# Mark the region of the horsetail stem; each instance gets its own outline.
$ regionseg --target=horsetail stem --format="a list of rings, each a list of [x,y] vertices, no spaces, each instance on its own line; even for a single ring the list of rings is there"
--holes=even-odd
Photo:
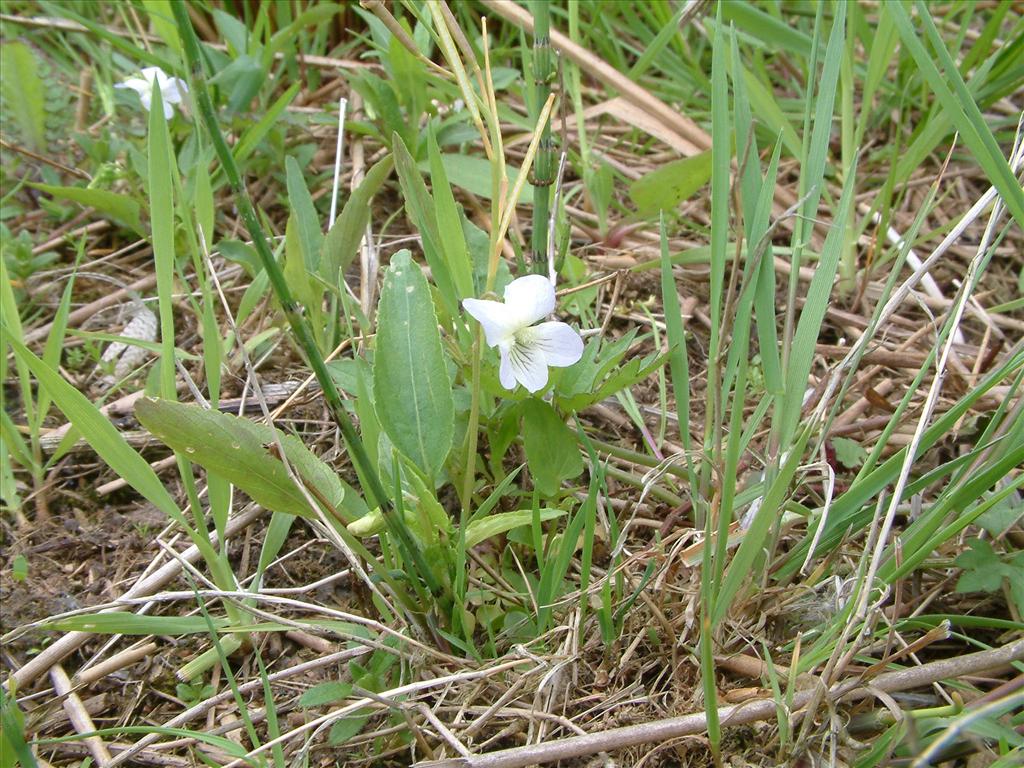
[[[542,135],[534,165],[531,181],[535,188],[534,192],[531,266],[534,273],[548,274],[548,239],[550,186],[554,183],[555,171],[554,149],[551,136],[550,121],[543,121]],[[532,0],[534,23],[533,74],[535,91],[533,122],[537,124],[540,112],[547,101],[550,93],[550,84],[554,74],[550,43],[550,15],[549,0]]]

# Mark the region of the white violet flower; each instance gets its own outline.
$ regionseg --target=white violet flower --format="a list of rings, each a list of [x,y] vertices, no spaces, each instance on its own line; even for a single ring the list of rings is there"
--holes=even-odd
[[[163,109],[165,119],[169,120],[173,114],[173,104],[180,104],[183,100],[183,94],[188,94],[188,88],[185,82],[176,77],[170,77],[161,68],[153,66],[142,69],[142,78],[130,78],[121,83],[116,84],[114,88],[128,88],[137,92],[145,109],[150,112],[154,87],[159,88],[161,93]]]
[[[504,292],[504,302],[468,298],[463,301],[463,308],[482,325],[488,346],[498,348],[500,355],[499,377],[502,386],[510,390],[520,383],[533,394],[546,387],[548,380],[548,366],[559,367],[571,366],[581,358],[585,346],[579,334],[566,323],[551,321],[533,324],[552,313],[555,305],[555,290],[547,277],[540,275],[527,275],[509,283]]]

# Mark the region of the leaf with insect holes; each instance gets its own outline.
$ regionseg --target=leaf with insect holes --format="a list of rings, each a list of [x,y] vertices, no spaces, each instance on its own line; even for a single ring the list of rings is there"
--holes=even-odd
[[[280,459],[276,457],[275,432],[292,467],[315,497],[320,496],[351,520],[350,514],[342,509],[346,490],[335,472],[309,451],[299,439],[291,435],[284,435],[270,427],[247,419],[174,401],[144,398],[136,406],[137,419],[157,438],[195,463],[231,482],[257,502],[270,510],[310,518],[315,516],[305,495],[292,479]]]

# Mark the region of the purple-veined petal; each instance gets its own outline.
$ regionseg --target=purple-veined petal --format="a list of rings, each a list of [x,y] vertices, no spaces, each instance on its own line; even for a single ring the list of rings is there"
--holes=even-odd
[[[499,348],[500,357],[499,376],[500,383],[505,389],[512,390],[515,388],[517,383],[512,371],[509,352],[510,345],[501,345]]]
[[[540,275],[528,275],[514,280],[505,288],[504,297],[508,312],[516,321],[516,327],[523,328],[543,319],[555,309],[555,290],[547,277]]]
[[[462,301],[465,310],[480,323],[484,330],[487,343],[491,348],[510,338],[518,328],[505,305],[495,301],[467,298]]]
[[[502,367],[507,366],[515,380],[522,384],[530,393],[535,393],[541,390],[548,384],[548,371],[543,352],[537,347],[530,344],[523,344],[518,341],[510,347],[507,356],[502,354]],[[500,371],[500,378],[504,381],[505,377]]]
[[[529,346],[541,352],[547,365],[557,367],[568,367],[579,361],[583,354],[584,344],[579,334],[566,323],[555,321],[549,321],[520,331],[517,335],[517,340],[520,344]]]

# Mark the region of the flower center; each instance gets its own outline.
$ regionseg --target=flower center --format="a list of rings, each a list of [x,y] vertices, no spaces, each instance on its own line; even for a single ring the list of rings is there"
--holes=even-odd
[[[521,346],[529,346],[533,341],[533,335],[530,327],[525,327],[516,330],[513,335],[514,343]]]

